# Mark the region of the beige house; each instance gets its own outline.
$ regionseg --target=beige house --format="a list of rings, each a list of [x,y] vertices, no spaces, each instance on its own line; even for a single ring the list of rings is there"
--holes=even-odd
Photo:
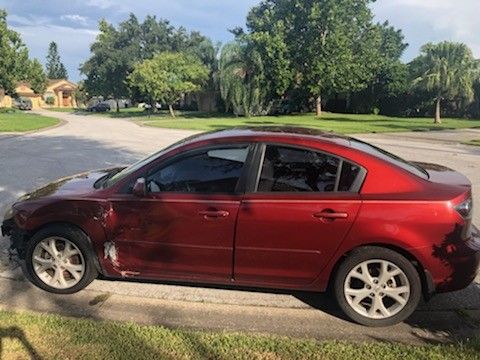
[[[19,82],[15,90],[16,91],[16,95],[19,97],[29,98],[32,102],[32,108],[38,108],[42,106],[42,99],[41,95],[35,93],[27,82]]]
[[[77,107],[75,96],[75,91],[77,90],[78,86],[74,83],[64,79],[52,79],[48,81],[47,88],[43,96],[44,103],[48,98],[53,97],[54,99],[54,103],[53,107],[60,107],[73,108]]]
[[[12,107],[12,101],[11,97],[7,96],[6,95],[4,89],[0,88],[0,108],[7,108]]]
[[[49,107],[62,107],[73,108],[77,106],[75,99],[75,92],[77,88],[77,84],[64,79],[53,79],[48,81],[47,88],[43,95],[37,94],[33,91],[27,82],[19,82],[15,90],[17,96],[28,98],[32,101],[32,108]],[[12,107],[13,101],[11,97],[5,94],[1,88],[0,91],[0,107]],[[48,105],[48,98],[53,98],[53,105]]]

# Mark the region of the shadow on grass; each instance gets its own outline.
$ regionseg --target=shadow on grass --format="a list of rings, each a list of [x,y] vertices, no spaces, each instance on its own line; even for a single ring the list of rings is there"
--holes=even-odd
[[[35,360],[41,360],[42,358],[37,351],[29,341],[26,336],[25,332],[21,328],[16,326],[11,326],[13,327],[0,328],[0,359],[3,358],[3,339],[10,339],[19,341],[24,349],[25,349],[30,359]]]

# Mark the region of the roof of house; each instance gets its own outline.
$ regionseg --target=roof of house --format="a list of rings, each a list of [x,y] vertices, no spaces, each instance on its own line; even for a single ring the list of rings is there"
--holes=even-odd
[[[66,79],[49,79],[47,83],[47,86],[50,87],[53,85],[56,85],[54,84],[62,82],[66,82],[68,83],[74,87],[77,87],[77,84],[70,81]]]

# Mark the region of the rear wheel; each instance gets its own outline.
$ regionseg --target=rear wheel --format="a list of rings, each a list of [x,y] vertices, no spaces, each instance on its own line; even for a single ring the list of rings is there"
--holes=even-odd
[[[27,245],[26,254],[26,270],[31,281],[37,286],[49,292],[61,294],[71,294],[80,291],[92,282],[98,275],[92,256],[92,252],[90,246],[87,236],[80,230],[75,228],[59,225],[55,225],[41,230],[33,236]]]
[[[417,307],[421,296],[421,282],[417,271],[410,261],[395,251],[379,247],[363,247],[353,251],[338,269],[334,282],[334,288],[335,296],[339,305],[346,315],[356,322],[368,326],[388,326],[401,322],[410,316]]]

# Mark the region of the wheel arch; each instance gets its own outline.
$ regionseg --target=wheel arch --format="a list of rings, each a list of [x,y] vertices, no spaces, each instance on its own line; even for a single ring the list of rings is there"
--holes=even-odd
[[[331,289],[336,275],[340,266],[347,258],[352,251],[365,247],[376,247],[388,249],[397,252],[411,262],[420,277],[422,288],[422,293],[425,300],[427,301],[431,298],[435,291],[435,288],[431,274],[423,265],[414,254],[405,249],[395,245],[379,242],[373,242],[360,245],[352,248],[347,251],[338,258],[331,271],[329,276],[327,288]]]
[[[56,226],[61,227],[65,227],[76,230],[81,232],[85,235],[89,245],[90,256],[92,256],[95,267],[100,274],[104,274],[92,240],[87,231],[77,224],[67,221],[54,221],[52,222],[48,222],[41,225],[27,232],[27,236],[24,243],[28,242],[35,234],[47,228]],[[25,257],[25,254],[23,250],[23,257]]]

